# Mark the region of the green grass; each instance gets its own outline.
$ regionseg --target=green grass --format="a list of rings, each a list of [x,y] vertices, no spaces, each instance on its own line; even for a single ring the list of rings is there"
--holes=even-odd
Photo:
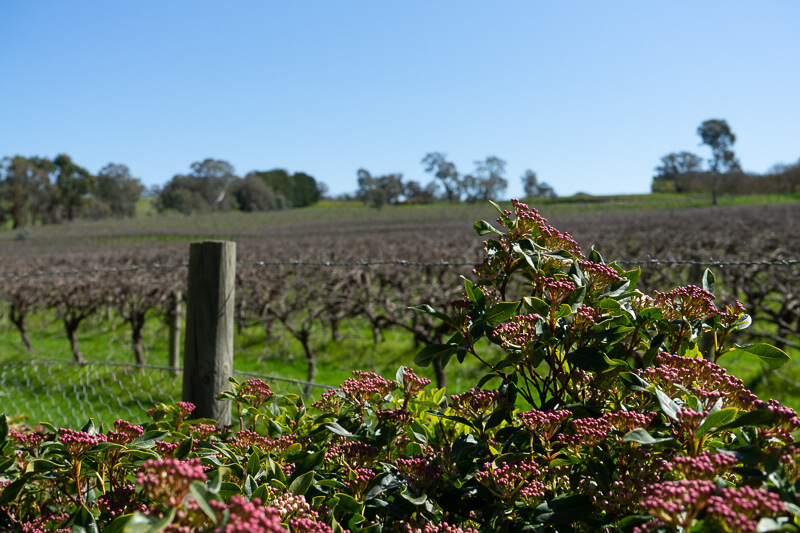
[[[109,423],[120,417],[142,418],[144,409],[151,407],[155,401],[180,400],[181,378],[166,370],[95,366],[83,367],[63,364],[73,362],[72,354],[61,323],[53,313],[40,313],[30,318],[29,334],[33,347],[32,353],[27,352],[16,329],[7,321],[0,322],[0,379],[3,408],[9,415],[25,413],[31,421],[58,420],[63,424],[81,425],[90,417]],[[378,345],[373,344],[369,327],[357,319],[342,322],[339,341],[333,342],[327,332],[315,334],[311,339],[318,360],[316,383],[337,386],[350,376],[353,369],[369,370],[391,378],[400,365],[412,365],[417,349],[407,334],[400,331],[387,331]],[[303,381],[307,379],[307,365],[301,345],[277,323],[269,340],[261,326],[248,328],[234,336],[234,367],[236,371]],[[95,364],[119,363],[134,364],[129,327],[116,317],[109,321],[97,314],[79,328],[78,343],[86,361]],[[144,347],[147,366],[168,366],[168,328],[157,316],[151,316],[145,326]],[[475,365],[451,364],[447,370],[450,392],[460,392],[473,386],[480,374]],[[27,371],[2,363],[24,363],[33,360],[63,363],[57,366],[27,367]],[[275,390],[301,392],[301,386],[274,380],[271,384]],[[417,372],[436,382],[431,368],[424,368]],[[318,398],[324,389],[314,388],[311,399]]]

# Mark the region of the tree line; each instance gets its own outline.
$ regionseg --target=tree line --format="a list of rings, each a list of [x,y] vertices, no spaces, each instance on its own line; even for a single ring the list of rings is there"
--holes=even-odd
[[[0,225],[9,225],[14,229],[35,225],[56,224],[80,218],[99,219],[111,217],[134,217],[137,204],[146,189],[140,179],[133,176],[125,164],[110,163],[94,174],[65,154],[59,154],[55,158],[15,156],[5,157],[0,161]],[[209,159],[191,164],[189,173],[176,175],[162,188],[156,188],[151,191],[156,198],[155,207],[161,211],[173,209],[185,214],[226,210],[257,211],[307,206],[316,203],[326,191],[325,185],[318,182],[311,176],[302,172],[291,174],[282,169],[249,172],[243,179],[236,175],[233,166],[228,161]]]
[[[696,130],[702,145],[709,147],[711,153],[707,169],[703,168],[704,159],[700,156],[687,151],[669,153],[661,158],[661,164],[655,168],[656,174],[653,178],[652,192],[712,192],[712,203],[716,204],[718,193],[738,194],[761,193],[791,193],[800,192],[800,160],[793,164],[776,164],[763,175],[744,172],[733,148],[736,138],[727,121],[720,119],[710,119],[703,122]]]
[[[162,211],[173,209],[185,214],[234,210],[250,212],[309,206],[319,201],[326,190],[325,185],[316,181],[312,176],[302,172],[291,174],[281,168],[268,171],[253,171],[242,177],[237,176],[232,165],[226,161],[209,159],[191,164],[189,173],[176,175],[162,188],[157,191],[156,208]]]
[[[431,181],[424,185],[414,180],[403,182],[403,174],[395,173],[375,177],[367,170],[362,168],[357,171],[357,190],[354,198],[377,208],[387,204],[427,204],[436,201],[459,202],[463,201],[471,203],[498,199],[502,196],[508,185],[508,181],[505,177],[507,162],[495,156],[489,156],[482,160],[475,161],[475,171],[466,174],[459,172],[454,163],[447,160],[446,154],[439,152],[430,152],[422,159],[421,164],[425,167],[425,171],[434,177]],[[534,171],[527,169],[521,178],[526,198],[543,198],[556,196],[554,189],[546,183],[539,181]]]
[[[10,223],[14,229],[36,224],[54,224],[80,217],[99,218],[115,216],[120,217],[134,216],[136,204],[145,188],[139,179],[132,177],[127,166],[110,162],[95,175],[76,163],[67,154],[60,154],[53,159],[21,156],[5,157],[0,161],[0,224]]]

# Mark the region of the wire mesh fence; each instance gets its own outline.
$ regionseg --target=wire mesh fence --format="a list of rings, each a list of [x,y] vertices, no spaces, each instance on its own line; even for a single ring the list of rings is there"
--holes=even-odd
[[[102,423],[111,424],[119,418],[142,423],[146,417],[146,411],[159,402],[170,403],[180,401],[183,376],[181,368],[115,363],[92,363],[82,364],[56,361],[33,360],[21,362],[0,363],[0,413],[4,413],[10,418],[33,425],[43,422],[55,422],[64,427],[81,427],[91,418],[97,424]],[[275,391],[302,393],[307,383],[300,381],[245,372],[233,371],[234,377],[241,381],[256,377],[268,382]],[[311,384],[317,390],[332,388],[327,385]]]

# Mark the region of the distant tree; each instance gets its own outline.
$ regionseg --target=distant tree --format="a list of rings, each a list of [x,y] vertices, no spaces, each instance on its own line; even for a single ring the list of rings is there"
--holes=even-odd
[[[419,182],[413,180],[406,183],[405,186],[404,195],[407,203],[414,204],[430,204],[434,202],[436,198],[437,190],[438,186],[435,182],[431,182],[427,185],[423,187]]]
[[[253,171],[247,175],[257,175],[270,187],[285,198],[292,207],[303,207],[315,204],[320,200],[324,191],[323,185],[319,183],[311,176],[303,172],[298,172],[291,175],[284,169],[275,169],[268,171]]]
[[[74,163],[68,155],[64,154],[60,154],[55,158],[54,163],[56,167],[56,179],[55,183],[58,192],[57,201],[64,209],[67,220],[73,221],[77,208],[79,208],[84,200],[95,188],[96,179],[85,169]]]
[[[391,174],[374,177],[365,169],[357,170],[358,189],[356,193],[357,198],[365,203],[377,208],[381,208],[384,204],[398,204],[405,191],[405,187],[402,181],[402,174]]]
[[[140,180],[132,176],[128,167],[122,164],[109,163],[97,174],[97,182],[94,196],[109,207],[112,216],[121,217],[134,217],[136,205],[145,189]]]
[[[539,182],[536,173],[531,170],[526,170],[521,179],[526,198],[554,198],[557,196],[553,188],[545,182]]]
[[[209,159],[191,164],[191,173],[184,175],[180,174],[173,177],[161,190],[157,199],[156,206],[158,210],[174,209],[186,214],[231,209],[235,204],[235,199],[228,194],[228,189],[239,179],[234,173],[233,166],[222,160]]]
[[[234,172],[234,167],[226,161],[208,158],[201,162],[195,162],[191,164],[191,171],[190,176],[198,180],[200,185],[199,190],[208,204],[215,210],[224,210],[232,205],[231,201],[226,202],[228,188],[238,179]]]
[[[461,200],[462,184],[459,175],[454,164],[446,160],[446,154],[438,152],[431,152],[424,157],[421,162],[426,167],[425,172],[433,174],[436,179],[440,180],[444,190],[444,199],[449,202]]]
[[[211,206],[202,192],[202,185],[196,178],[186,175],[176,175],[162,188],[157,198],[155,205],[159,211],[174,209],[186,215],[197,212],[207,212],[212,210]]]
[[[49,186],[49,172],[52,168],[52,164],[49,160],[45,166],[39,158],[28,158],[19,155],[11,157],[4,157],[0,163],[0,199],[7,205],[1,206],[0,210],[9,213],[15,230],[28,224],[29,220],[33,219],[35,212],[41,207],[42,195],[48,192]]]
[[[702,163],[702,158],[690,152],[683,151],[679,153],[671,153],[666,155],[661,158],[661,164],[655,168],[656,174],[653,179],[653,191],[662,190],[673,190],[678,193],[685,192],[686,188],[684,182],[688,176],[695,174],[701,171]]]
[[[236,182],[231,186],[230,191],[238,206],[241,211],[250,212],[263,211],[281,209],[287,207],[288,203],[284,196],[271,188],[257,175],[250,173],[243,179]]]
[[[504,192],[508,184],[507,180],[503,176],[505,173],[505,161],[494,156],[489,156],[483,161],[475,161],[475,175],[466,175],[462,180],[462,187],[466,193],[467,201],[472,202],[479,200],[484,201],[496,199]]]
[[[712,157],[709,161],[712,174],[712,204],[717,206],[718,178],[720,173],[740,172],[741,168],[732,149],[736,138],[725,120],[711,119],[703,122],[698,128],[697,133],[702,138],[702,143],[710,147],[712,152]]]

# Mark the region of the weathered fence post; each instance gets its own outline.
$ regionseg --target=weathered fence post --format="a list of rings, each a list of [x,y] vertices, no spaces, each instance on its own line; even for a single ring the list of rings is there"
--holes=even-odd
[[[171,294],[170,309],[168,314],[169,330],[169,361],[168,366],[174,369],[172,374],[177,374],[180,364],[180,351],[181,321],[183,312],[182,305],[182,294],[179,290]]]
[[[194,403],[196,408],[192,416],[196,418],[214,418],[221,426],[231,424],[230,402],[216,400],[217,394],[229,388],[229,378],[232,374],[233,362],[235,259],[235,243],[226,241],[209,241],[190,244],[185,342],[184,347],[184,370],[182,400]]]

